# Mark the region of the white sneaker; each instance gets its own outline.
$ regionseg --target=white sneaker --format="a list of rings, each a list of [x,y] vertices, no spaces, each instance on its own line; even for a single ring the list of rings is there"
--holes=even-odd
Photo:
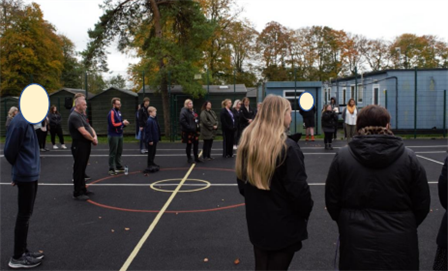
[[[60,149],[56,146],[58,145],[53,145],[53,149]]]
[[[64,143],[63,145],[62,143],[61,148],[63,149],[67,149],[67,148]]]
[[[233,147],[233,150],[237,150],[237,146],[235,144]]]

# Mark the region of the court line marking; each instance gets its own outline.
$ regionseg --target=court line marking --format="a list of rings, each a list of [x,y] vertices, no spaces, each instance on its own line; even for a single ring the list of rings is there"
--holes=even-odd
[[[444,165],[444,163],[436,160],[434,160],[430,158],[419,155],[415,155],[418,157],[432,162],[442,165]]]
[[[152,232],[171,203],[174,198],[177,194],[182,186],[188,178],[191,173],[196,165],[196,163],[193,163],[188,171],[182,180],[177,186],[165,204],[162,208],[158,213],[156,217],[149,227],[148,229],[138,243],[124,264],[120,269],[120,271],[127,271],[127,270],[132,262],[139,252],[143,245],[146,241]],[[202,150],[199,156],[199,157],[202,156]]]
[[[148,187],[152,184],[142,184],[134,183],[136,184],[122,183],[119,183],[115,184],[88,184],[86,185],[93,186],[103,186],[108,187],[106,186],[112,187],[116,186],[117,187]],[[73,183],[39,183],[39,186],[73,186]],[[237,186],[237,183],[221,184],[213,184],[213,183],[209,186],[222,187],[232,187]],[[323,186],[326,184],[324,183],[308,183],[308,185],[313,186]],[[183,184],[183,186],[205,186],[205,184]],[[155,186],[178,186],[178,184],[158,184]],[[0,185],[11,185],[11,183],[6,183],[2,182],[4,183],[0,183]],[[434,181],[436,182],[427,182],[430,184],[437,184],[438,182]]]

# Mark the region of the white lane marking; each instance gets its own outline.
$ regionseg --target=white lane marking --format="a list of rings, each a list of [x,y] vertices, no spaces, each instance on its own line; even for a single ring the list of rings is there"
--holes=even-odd
[[[430,158],[419,155],[415,155],[418,157],[429,161],[442,165],[443,165],[443,162],[438,161],[436,160],[430,159]]]

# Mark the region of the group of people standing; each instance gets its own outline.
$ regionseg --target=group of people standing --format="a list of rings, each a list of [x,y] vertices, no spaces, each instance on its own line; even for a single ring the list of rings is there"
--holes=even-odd
[[[186,153],[188,163],[200,163],[204,161],[199,156],[198,146],[200,137],[204,140],[202,156],[204,160],[209,161],[214,159],[211,155],[211,151],[214,138],[217,132],[219,123],[217,115],[212,109],[211,101],[207,101],[202,105],[200,115],[194,111],[192,100],[187,99],[184,104],[179,117],[182,133],[182,142],[186,144]],[[222,108],[220,112],[220,119],[223,138],[223,152],[222,156],[225,158],[230,158],[234,157],[233,151],[237,148],[242,133],[246,128],[255,118],[257,111],[250,106],[249,98],[246,97],[241,100],[236,100],[233,105],[231,99],[226,99],[221,103]],[[194,160],[191,154],[191,149],[193,147]]]
[[[357,116],[355,129],[356,134],[348,144],[336,153],[327,175],[325,190],[325,204],[327,211],[338,227],[340,248],[339,270],[419,270],[419,260],[417,228],[424,220],[429,212],[430,204],[430,192],[425,170],[412,150],[406,148],[401,138],[395,136],[390,129],[390,115],[385,108],[375,105],[369,105],[362,109]],[[302,241],[308,238],[307,226],[313,206],[313,202],[307,179],[304,156],[298,144],[286,134],[291,122],[291,107],[289,102],[281,97],[269,95],[264,101],[259,115],[243,134],[238,149],[236,164],[237,183],[241,194],[245,199],[246,217],[250,240],[254,247],[255,270],[287,270],[296,252],[302,248]],[[446,206],[447,160],[446,158],[439,181],[439,196],[445,211],[437,239],[438,246],[434,263],[434,270],[446,270],[447,266],[447,227]],[[330,122],[335,120],[333,113],[327,113],[325,118]],[[356,109],[349,109],[347,114],[354,114]],[[325,111],[332,111],[329,105]]]

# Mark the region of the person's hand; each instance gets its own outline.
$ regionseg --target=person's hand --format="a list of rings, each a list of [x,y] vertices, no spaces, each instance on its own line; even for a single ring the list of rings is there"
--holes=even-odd
[[[125,120],[124,119],[123,124],[127,126],[128,125],[130,124],[129,121]]]
[[[14,186],[17,184],[15,182],[11,182],[11,185]]]
[[[153,142],[149,142],[149,145],[152,146],[153,144]]]
[[[140,127],[139,130],[142,131],[143,129],[143,127]]]
[[[94,146],[98,145],[98,141],[97,137],[94,137],[93,144]]]
[[[216,124],[215,126],[212,127],[216,130],[218,127]]]
[[[254,120],[251,119],[249,119],[248,122],[250,123]]]

